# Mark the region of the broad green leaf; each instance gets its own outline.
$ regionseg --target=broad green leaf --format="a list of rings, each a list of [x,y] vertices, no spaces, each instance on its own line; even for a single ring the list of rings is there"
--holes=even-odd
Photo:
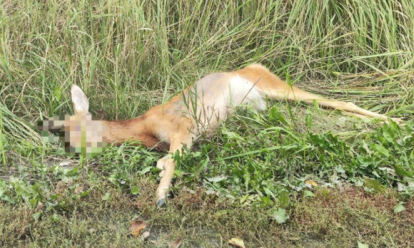
[[[269,197],[265,196],[264,196],[260,198],[261,200],[261,206],[265,207],[267,206],[271,206],[273,204]]]
[[[149,172],[149,170],[150,172],[153,167],[152,166],[148,166],[146,167],[139,172],[140,175],[143,175]]]
[[[139,187],[137,186],[133,186],[131,189],[131,194],[136,195],[139,193]]]
[[[43,212],[37,212],[33,214],[32,215],[32,216],[35,221],[39,221],[40,217],[42,216]]]
[[[374,144],[373,147],[373,149],[379,152],[387,157],[389,157],[389,153],[387,149],[381,145],[377,144]]]
[[[240,200],[241,205],[242,204],[247,200],[250,195],[248,194],[244,195]]]
[[[15,202],[14,199],[13,199],[8,196],[4,196],[0,198],[2,199],[1,200],[7,201],[8,202],[12,204],[16,203]]]
[[[396,164],[395,169],[396,174],[400,176],[412,178],[413,176],[413,172],[408,171],[403,169],[402,166],[398,165],[397,166]]]
[[[106,201],[109,200],[110,200],[111,196],[111,194],[107,192],[106,192],[104,196],[102,196],[102,200]]]
[[[393,143],[395,142],[393,138],[394,137],[391,137],[390,133],[386,131],[384,131],[383,134],[383,136],[388,142]]]
[[[276,222],[280,224],[285,223],[288,218],[289,220],[289,216],[286,211],[286,210],[282,208],[278,208],[277,210],[273,212],[272,217],[272,218],[277,221]]]
[[[394,208],[394,213],[399,213],[405,211],[406,209],[403,204],[403,202],[399,202]]]
[[[369,245],[362,243],[358,241],[358,248],[369,248]]]
[[[316,195],[312,192],[308,190],[305,190],[304,192],[304,196],[307,197],[312,197]]]

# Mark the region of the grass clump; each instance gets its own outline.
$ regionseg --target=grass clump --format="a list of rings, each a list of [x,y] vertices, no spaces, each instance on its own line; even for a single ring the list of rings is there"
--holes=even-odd
[[[400,190],[411,195],[413,178],[414,145],[413,132],[413,122],[408,122],[406,126],[402,127],[393,122],[381,126],[374,131],[362,132],[361,128],[354,127],[354,131],[359,133],[357,139],[353,134],[350,138],[348,132],[343,137],[341,133],[332,134],[332,132],[318,133],[313,132],[311,121],[312,117],[309,110],[305,127],[295,126],[294,120],[285,119],[274,106],[268,110],[268,116],[255,113],[250,114],[245,113],[239,117],[229,121],[231,125],[226,124],[219,132],[219,141],[202,141],[196,152],[183,157],[177,156],[179,170],[185,172],[183,179],[188,182],[199,181],[201,177],[209,188],[234,197],[243,201],[247,199],[248,195],[258,196],[263,204],[274,204],[269,199],[278,201],[279,193],[288,190],[301,191],[308,188],[306,180],[314,180],[329,186],[341,182],[351,182],[360,186],[366,184],[367,190],[379,191],[382,184],[391,187],[400,185]],[[217,143],[222,144],[217,148]]]

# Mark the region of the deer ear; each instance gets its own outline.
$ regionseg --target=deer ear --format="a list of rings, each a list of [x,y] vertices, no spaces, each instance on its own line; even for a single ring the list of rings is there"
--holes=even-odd
[[[71,90],[71,97],[75,114],[86,114],[90,111],[88,111],[89,107],[89,102],[85,94],[81,89],[81,88],[76,85],[72,85]]]

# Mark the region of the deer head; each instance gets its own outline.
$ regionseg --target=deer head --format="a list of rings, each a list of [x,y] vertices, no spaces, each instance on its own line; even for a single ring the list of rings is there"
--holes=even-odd
[[[89,112],[89,101],[84,92],[76,85],[72,85],[71,90],[71,98],[73,105],[74,115],[66,115],[64,119],[60,118],[53,118],[50,120],[43,121],[43,124],[39,128],[43,131],[47,130],[50,131],[55,131],[59,130],[59,139],[64,145],[66,153],[75,154],[80,153],[87,157],[88,157],[101,152],[103,147],[106,145],[103,141],[104,126],[103,126],[102,121],[92,119],[92,116]],[[55,141],[55,139],[44,132],[42,132],[44,138],[48,141]]]

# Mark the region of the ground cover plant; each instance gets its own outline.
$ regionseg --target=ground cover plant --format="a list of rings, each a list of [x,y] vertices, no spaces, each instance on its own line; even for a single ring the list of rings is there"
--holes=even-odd
[[[364,247],[413,246],[414,217],[412,195],[414,184],[413,95],[414,3],[409,0],[385,1],[363,0],[331,1],[314,0],[308,1],[142,1],[3,1],[0,5],[0,231],[0,246],[65,247],[94,247],[165,246],[182,238],[182,247],[227,247],[231,238],[239,238],[249,247]],[[90,159],[66,156],[58,144],[43,142],[35,124],[43,118],[72,113],[69,95],[70,86],[76,82],[90,98],[92,114],[103,118],[122,119],[138,116],[152,106],[163,102],[201,77],[211,72],[237,69],[259,61],[289,83],[326,97],[349,101],[367,109],[404,119],[404,125],[367,120],[342,115],[336,111],[284,101],[267,101],[269,108],[262,113],[243,107],[219,129],[213,137],[206,137],[182,156],[176,155],[177,169],[167,209],[156,209],[154,195],[159,175],[154,163],[163,155],[132,143],[107,148],[104,153]],[[148,237],[132,235],[129,228],[134,219],[147,222]]]

